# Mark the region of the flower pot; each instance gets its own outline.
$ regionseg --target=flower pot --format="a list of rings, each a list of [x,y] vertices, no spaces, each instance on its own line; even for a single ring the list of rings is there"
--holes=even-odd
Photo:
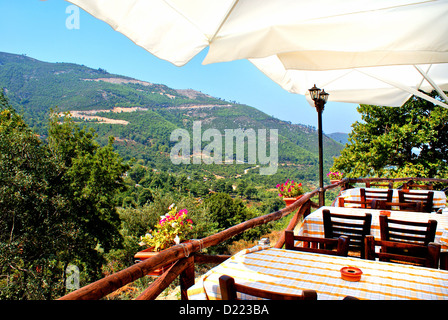
[[[341,180],[330,180],[331,185],[332,184],[335,184],[339,182]]]
[[[286,206],[289,206],[302,197],[302,195],[300,195],[294,198],[283,198],[284,203],[285,201]]]
[[[137,252],[134,256],[136,264],[138,262],[139,262],[143,261],[160,253],[160,252],[153,251],[153,248],[147,248],[147,249]],[[162,267],[154,270],[150,273],[146,274],[149,276],[159,276],[162,274],[171,267],[174,263],[170,263]]]

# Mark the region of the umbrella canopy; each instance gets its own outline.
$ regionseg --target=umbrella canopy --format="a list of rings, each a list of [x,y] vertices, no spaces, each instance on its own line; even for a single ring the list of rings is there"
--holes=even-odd
[[[307,96],[309,103],[315,105],[308,97],[308,91],[315,83],[329,93],[329,100],[337,102],[358,103],[385,106],[401,106],[413,95],[418,96],[440,106],[448,108],[447,104],[433,98],[424,93],[436,90],[447,103],[448,99],[443,91],[448,90],[448,64],[402,65],[358,68],[319,71],[297,70],[286,70],[279,57],[274,55],[270,57],[250,60],[254,65],[284,89],[290,92]]]
[[[420,64],[448,62],[448,38],[445,33],[448,28],[448,2],[444,0],[347,0],[340,1],[324,0],[305,1],[289,0],[222,0],[218,1],[198,0],[68,0],[94,16],[104,21],[139,45],[158,57],[169,61],[178,66],[184,65],[203,49],[210,47],[204,63],[210,63],[251,58],[262,58],[277,54],[286,67],[310,70],[317,70],[401,64]]]

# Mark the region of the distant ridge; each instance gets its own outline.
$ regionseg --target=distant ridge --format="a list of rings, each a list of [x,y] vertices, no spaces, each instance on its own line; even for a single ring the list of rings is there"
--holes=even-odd
[[[350,136],[347,133],[337,132],[335,133],[328,134],[329,137],[338,142],[344,145],[348,143],[349,143],[348,137]]]

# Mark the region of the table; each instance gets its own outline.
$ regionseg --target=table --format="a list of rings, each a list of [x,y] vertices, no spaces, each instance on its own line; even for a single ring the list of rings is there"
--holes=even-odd
[[[422,193],[423,194],[429,191],[434,191],[433,206],[433,210],[436,211],[441,208],[445,208],[447,202],[446,195],[443,191],[429,190],[412,190],[412,192]],[[360,195],[360,188],[353,188],[342,191],[340,196],[346,200],[352,200],[359,201],[361,200]],[[393,189],[393,197],[392,202],[399,202],[398,189]],[[359,207],[359,204],[348,204],[345,206],[354,207]],[[366,191],[371,190],[375,191],[380,189],[376,188],[364,188]],[[335,206],[339,206],[338,200],[336,198]]]
[[[349,295],[359,299],[380,300],[400,299],[398,300],[416,299],[432,300],[439,299],[448,299],[448,271],[407,265],[367,260],[357,258],[343,257],[281,249],[261,247],[255,247],[247,250],[243,250],[208,272],[193,286],[188,291],[189,300],[216,300],[221,298],[219,287],[219,277],[224,274],[231,276],[238,283],[272,291],[285,292],[300,294],[304,289],[317,290],[318,300],[340,300]],[[340,269],[346,266],[359,267],[364,272],[359,282],[352,282],[341,279],[340,274]],[[250,299],[255,297],[243,295],[241,299]]]
[[[378,240],[380,240],[380,234],[379,217],[381,210],[372,209],[350,208],[324,206],[313,212],[306,217],[301,224],[298,225],[296,230],[298,235],[305,236],[324,237],[324,231],[322,211],[327,208],[330,212],[351,215],[362,215],[369,212],[372,216],[371,229],[371,234]],[[390,218],[392,219],[413,221],[422,222],[426,222],[430,219],[437,220],[437,225],[435,242],[442,244],[442,251],[448,251],[448,215],[446,214],[427,213],[421,212],[395,211],[391,211]]]

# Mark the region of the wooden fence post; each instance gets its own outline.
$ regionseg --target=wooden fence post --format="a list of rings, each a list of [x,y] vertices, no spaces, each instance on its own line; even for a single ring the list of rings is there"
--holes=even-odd
[[[181,300],[188,300],[187,290],[192,286],[195,284],[195,279],[194,260],[194,256],[191,256],[185,259],[187,259],[187,264],[185,268],[181,273],[179,278],[180,280]]]

